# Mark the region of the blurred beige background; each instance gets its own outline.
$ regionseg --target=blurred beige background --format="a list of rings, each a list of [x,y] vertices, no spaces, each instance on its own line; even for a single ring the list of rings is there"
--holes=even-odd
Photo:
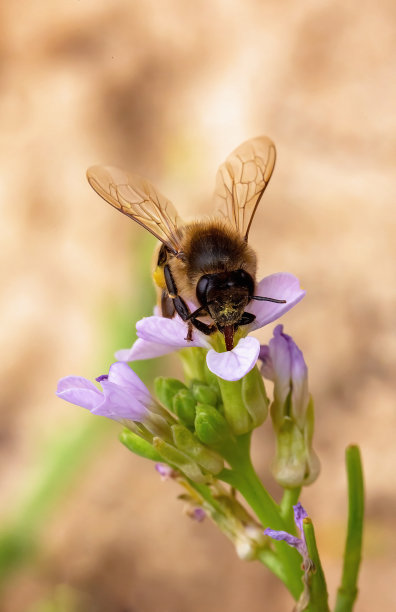
[[[142,302],[139,287],[151,268],[143,231],[100,201],[85,182],[85,168],[94,163],[114,163],[147,177],[175,203],[185,217],[209,212],[216,168],[236,145],[253,135],[268,134],[279,150],[276,169],[259,211],[249,240],[259,253],[261,275],[283,270],[296,274],[307,291],[307,298],[282,321],[304,351],[310,370],[310,384],[316,400],[316,448],[322,461],[322,477],[303,493],[302,501],[315,522],[332,603],[340,575],[346,516],[345,445],[357,441],[362,447],[367,487],[367,524],[357,612],[395,609],[396,530],[394,472],[396,466],[395,349],[395,218],[393,170],[395,159],[395,8],[390,0],[371,2],[250,0],[242,2],[219,0],[187,1],[26,1],[1,3],[0,152],[2,298],[0,308],[2,356],[0,462],[0,516],[3,527],[34,519],[33,550],[3,581],[0,609],[5,612],[79,611],[108,612],[280,611],[291,610],[293,603],[281,584],[257,563],[239,562],[230,543],[207,521],[199,526],[183,516],[176,485],[161,483],[151,464],[131,455],[117,442],[118,425],[106,422],[91,434],[91,415],[54,397],[57,379],[73,372],[91,378],[107,371],[114,350],[131,345],[135,315],[151,309],[150,301]],[[51,503],[34,506],[44,475],[58,459],[58,440],[63,453],[62,470],[71,469],[68,479],[56,478],[60,493]],[[255,435],[255,452],[260,473],[274,495],[280,495],[267,469],[274,448],[268,422]],[[89,452],[73,464],[73,439],[89,428]],[[162,371],[177,371],[176,360],[162,361]],[[260,331],[260,340],[268,341],[273,325]]]

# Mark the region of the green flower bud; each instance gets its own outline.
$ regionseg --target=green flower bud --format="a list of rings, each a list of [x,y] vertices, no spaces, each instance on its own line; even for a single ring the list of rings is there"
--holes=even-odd
[[[224,468],[224,462],[221,456],[204,446],[197,438],[194,434],[190,432],[187,428],[182,425],[173,425],[172,430],[174,441],[178,449],[184,452],[206,470],[213,474],[217,474]]]
[[[273,470],[274,476],[280,485],[287,488],[310,485],[318,476],[320,469],[320,464],[316,454],[312,448],[312,435],[313,423],[309,424],[309,420],[313,420],[313,406],[307,413],[312,413],[312,419],[309,419],[303,431],[300,430],[293,419],[289,417],[285,417],[282,424],[277,432],[276,439],[276,456],[273,465]]]
[[[176,379],[167,377],[157,377],[154,382],[155,393],[160,402],[167,408],[172,411],[173,407],[173,399],[176,394],[182,389],[187,389],[187,387],[180,381]]]
[[[218,446],[230,439],[232,434],[228,423],[218,410],[212,406],[204,404],[199,404],[196,409],[195,428],[196,433],[200,441],[210,446]]]
[[[222,397],[225,417],[234,434],[241,435],[250,431],[253,427],[253,421],[246,407],[242,397],[242,380],[234,381],[228,381],[219,378],[218,380]]]
[[[203,483],[208,482],[208,476],[205,476],[198,465],[187,455],[183,452],[159,438],[153,438],[153,445],[163,459],[173,467],[175,467],[185,474],[190,479],[198,483]]]
[[[183,423],[189,426],[193,426],[195,418],[196,412],[196,401],[193,396],[190,390],[182,388],[174,395],[172,403],[172,410]]]
[[[276,435],[276,455],[273,464],[272,470],[275,478],[282,487],[291,488],[301,486],[304,480],[306,467],[305,462],[305,449],[304,438],[302,433],[294,422],[290,417],[285,417]]]
[[[129,450],[142,457],[155,461],[161,461],[161,457],[158,453],[148,441],[142,438],[128,429],[124,429],[120,435],[120,439],[121,443],[125,445]]]
[[[253,427],[257,427],[265,421],[268,413],[268,406],[269,402],[262,377],[257,367],[254,367],[242,380],[242,396],[243,402],[253,422]]]
[[[215,407],[218,403],[219,399],[219,394],[213,386],[209,386],[203,383],[199,382],[194,382],[191,387],[192,393],[196,401],[202,404],[208,404]]]

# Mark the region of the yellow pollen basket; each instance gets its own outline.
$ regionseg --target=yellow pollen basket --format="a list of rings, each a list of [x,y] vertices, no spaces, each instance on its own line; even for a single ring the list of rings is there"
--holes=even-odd
[[[157,266],[154,270],[152,277],[154,282],[158,287],[162,289],[166,289],[166,284],[164,275],[164,271],[163,267],[159,266]]]

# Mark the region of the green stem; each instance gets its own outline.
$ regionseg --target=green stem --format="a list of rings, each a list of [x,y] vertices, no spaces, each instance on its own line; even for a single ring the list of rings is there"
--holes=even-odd
[[[305,518],[303,521],[303,529],[309,558],[314,563],[314,569],[312,573],[308,573],[309,597],[309,604],[306,610],[310,612],[329,612],[327,587],[316,543],[313,525],[310,518]]]
[[[223,471],[217,476],[222,480],[228,483],[239,491],[256,514],[264,527],[270,527],[276,530],[285,530],[286,526],[280,514],[279,507],[264,487],[253,467],[250,458],[250,434],[238,437],[236,445],[226,449],[222,449],[222,454],[227,460],[232,469]],[[278,560],[276,572],[273,564],[266,563],[285,584],[295,599],[298,599],[303,587],[301,579],[301,558],[298,552],[283,542],[274,542],[273,544]],[[268,555],[263,552],[261,560],[267,559]]]
[[[296,534],[296,529],[294,521],[294,517],[293,506],[296,505],[300,496],[301,490],[302,487],[298,487],[294,488],[288,488],[284,490],[283,496],[280,505],[280,511],[281,515],[285,522],[287,526],[287,531],[292,534]]]
[[[359,447],[355,446],[349,446],[346,450],[346,465],[348,484],[348,493],[349,503],[347,536],[345,545],[342,577],[341,584],[338,590],[334,612],[350,612],[353,608],[354,603],[358,593],[357,584],[358,575],[361,559],[364,511],[364,491],[363,474]]]

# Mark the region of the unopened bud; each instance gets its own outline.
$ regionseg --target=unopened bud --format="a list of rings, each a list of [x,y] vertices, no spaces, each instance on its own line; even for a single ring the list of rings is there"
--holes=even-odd
[[[318,459],[312,448],[305,432],[301,432],[295,422],[289,417],[285,417],[282,424],[276,434],[276,456],[273,465],[273,473],[275,478],[280,485],[287,488],[292,488],[312,483],[319,474],[320,467]]]
[[[219,395],[215,388],[200,382],[194,382],[191,387],[192,393],[196,401],[202,404],[207,404],[215,407],[219,400]]]
[[[124,429],[120,435],[120,441],[130,450],[136,454],[147,459],[155,461],[160,461],[161,457],[160,456],[150,443],[128,429]]]
[[[172,405],[172,411],[176,414],[180,421],[189,426],[193,426],[196,414],[196,401],[193,396],[190,390],[182,388],[174,395]]]
[[[180,381],[174,378],[166,377],[157,377],[154,382],[155,393],[160,402],[167,408],[172,411],[173,407],[173,399],[176,394],[182,389],[187,390],[187,387]]]
[[[245,406],[253,422],[253,427],[257,427],[265,421],[268,413],[268,406],[269,402],[262,377],[257,367],[254,367],[242,380],[242,398]]]
[[[253,427],[253,421],[248,411],[242,398],[242,381],[229,381],[219,378],[219,382],[224,408],[225,417],[234,434],[241,435],[250,431]]]
[[[239,532],[236,537],[235,542],[236,551],[238,556],[241,560],[248,561],[255,560],[260,549],[265,543],[265,537],[261,529],[253,525],[249,525],[244,528],[244,530]]]
[[[195,435],[182,425],[173,425],[172,430],[174,441],[178,449],[185,453],[194,460],[207,471],[213,474],[217,474],[224,468],[224,462],[222,457],[202,444]]]
[[[178,469],[186,475],[190,479],[198,483],[204,483],[208,481],[208,477],[204,475],[199,466],[187,455],[178,449],[159,438],[153,438],[153,445],[154,447],[165,461]]]
[[[195,430],[198,437],[204,444],[215,447],[222,444],[230,438],[232,434],[228,423],[218,410],[212,406],[203,404],[199,404],[196,409]]]

